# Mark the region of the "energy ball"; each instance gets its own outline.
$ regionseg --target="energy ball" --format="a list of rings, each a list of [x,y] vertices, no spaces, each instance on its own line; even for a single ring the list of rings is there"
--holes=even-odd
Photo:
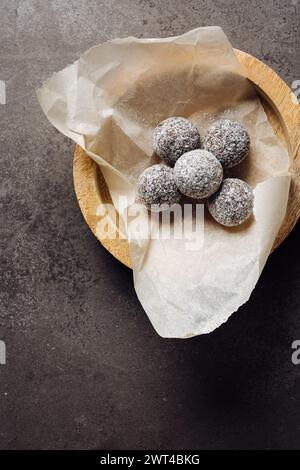
[[[213,218],[219,223],[225,226],[230,227],[239,225],[245,222],[249,218],[253,211],[254,199],[252,188],[245,182],[236,178],[226,178],[223,182],[218,191],[209,198],[207,202],[208,209]]]
[[[205,150],[193,150],[182,155],[177,161],[174,168],[175,181],[177,186],[181,193],[192,198],[198,198],[200,199],[212,195],[219,187],[223,178],[223,170],[222,166],[216,157],[211,153]]]
[[[153,144],[156,154],[170,166],[174,166],[179,157],[188,151],[200,148],[200,135],[198,129],[193,123],[186,119],[181,117],[172,117],[163,121],[155,128],[153,136]]]
[[[137,192],[139,201],[152,211],[157,212],[168,209],[180,201],[181,195],[177,187],[175,182],[173,169],[161,164],[155,164],[143,171],[139,177],[137,185]]]
[[[228,120],[223,120],[214,122],[206,132],[203,145],[205,149],[211,152],[220,162],[224,168],[230,168],[235,166],[242,162],[245,159],[249,152],[250,144],[250,139],[248,133],[241,124]]]

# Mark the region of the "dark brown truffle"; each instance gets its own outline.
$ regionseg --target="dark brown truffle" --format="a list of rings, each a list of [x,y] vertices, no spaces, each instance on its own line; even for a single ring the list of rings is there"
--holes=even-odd
[[[222,225],[230,227],[239,225],[245,222],[249,218],[253,211],[254,199],[252,188],[244,181],[236,178],[228,178],[223,180],[222,184],[216,193],[211,196],[207,201],[207,206],[210,213],[215,220]]]
[[[199,149],[188,152],[182,155],[177,161],[174,168],[175,181],[178,188],[183,194],[192,198],[204,198],[213,194],[219,187],[223,178],[223,170],[222,166],[216,157],[208,151]]]
[[[248,133],[241,124],[229,120],[215,121],[205,134],[203,145],[206,150],[211,152],[220,162],[224,168],[234,167],[243,161],[249,153],[250,143],[250,139]]]
[[[180,156],[187,152],[195,149],[200,148],[200,137],[198,129],[193,123],[186,119],[181,117],[172,117],[163,121],[155,128],[153,138],[153,144],[156,154],[168,164],[173,167]]]
[[[157,212],[168,209],[180,201],[181,195],[176,186],[174,176],[173,169],[167,166],[160,164],[156,164],[144,170],[139,177],[137,185],[137,192],[139,201],[152,211]]]

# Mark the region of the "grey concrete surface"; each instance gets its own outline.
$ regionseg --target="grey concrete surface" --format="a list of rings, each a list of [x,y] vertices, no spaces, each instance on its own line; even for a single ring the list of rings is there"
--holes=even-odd
[[[299,50],[299,20],[300,2],[296,0],[237,1],[119,0],[100,1],[92,0],[0,0],[0,79],[6,82],[6,105],[0,105],[1,193],[1,286],[0,337],[7,345],[7,365],[0,365],[0,449],[179,449],[300,448],[300,367],[291,363],[291,342],[300,338],[300,287],[299,225],[281,247],[271,257],[249,302],[223,326],[210,335],[187,340],[163,340],[154,332],[135,295],[131,272],[116,261],[102,248],[84,223],[74,195],[72,177],[72,158],[73,144],[57,132],[45,119],[36,100],[35,90],[50,74],[77,59],[80,53],[95,44],[110,38],[131,35],[141,37],[174,35],[201,25],[221,25],[234,45],[258,57],[275,69],[289,84],[300,77]]]

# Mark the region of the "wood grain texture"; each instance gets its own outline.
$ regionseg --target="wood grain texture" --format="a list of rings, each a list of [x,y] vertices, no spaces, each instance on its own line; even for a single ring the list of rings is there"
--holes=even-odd
[[[300,106],[296,102],[293,93],[287,85],[273,70],[257,59],[243,51],[235,50],[238,57],[244,69],[246,75],[256,88],[259,94],[267,116],[275,132],[289,152],[290,158],[290,168],[292,179],[287,210],[285,218],[273,246],[273,251],[284,240],[293,228],[300,215]],[[121,238],[111,239],[105,238],[99,227],[100,215],[96,215],[100,205],[112,203],[108,189],[99,167],[80,147],[76,146],[73,163],[74,186],[80,208],[89,227],[105,248],[126,266],[131,267],[127,240]],[[110,224],[108,213],[106,219]]]

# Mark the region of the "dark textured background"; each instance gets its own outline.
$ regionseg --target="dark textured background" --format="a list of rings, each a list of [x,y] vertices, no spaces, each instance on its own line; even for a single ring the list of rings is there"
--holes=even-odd
[[[0,77],[7,85],[7,105],[0,105],[1,190],[1,285],[0,338],[7,344],[7,365],[0,367],[0,449],[44,448],[152,449],[255,448],[300,448],[300,367],[291,363],[291,341],[300,338],[300,287],[299,225],[270,259],[249,302],[223,326],[210,335],[187,340],[164,340],[154,332],[136,297],[132,283],[132,274],[103,249],[85,225],[74,195],[72,177],[72,158],[73,144],[52,128],[43,115],[36,100],[35,90],[50,74],[77,59],[80,53],[95,44],[110,38],[131,35],[140,37],[174,35],[202,25],[221,25],[234,46],[253,54],[275,69],[290,84],[300,77],[299,54],[299,17],[300,1],[226,1],[134,0],[84,1],[0,0]]]

